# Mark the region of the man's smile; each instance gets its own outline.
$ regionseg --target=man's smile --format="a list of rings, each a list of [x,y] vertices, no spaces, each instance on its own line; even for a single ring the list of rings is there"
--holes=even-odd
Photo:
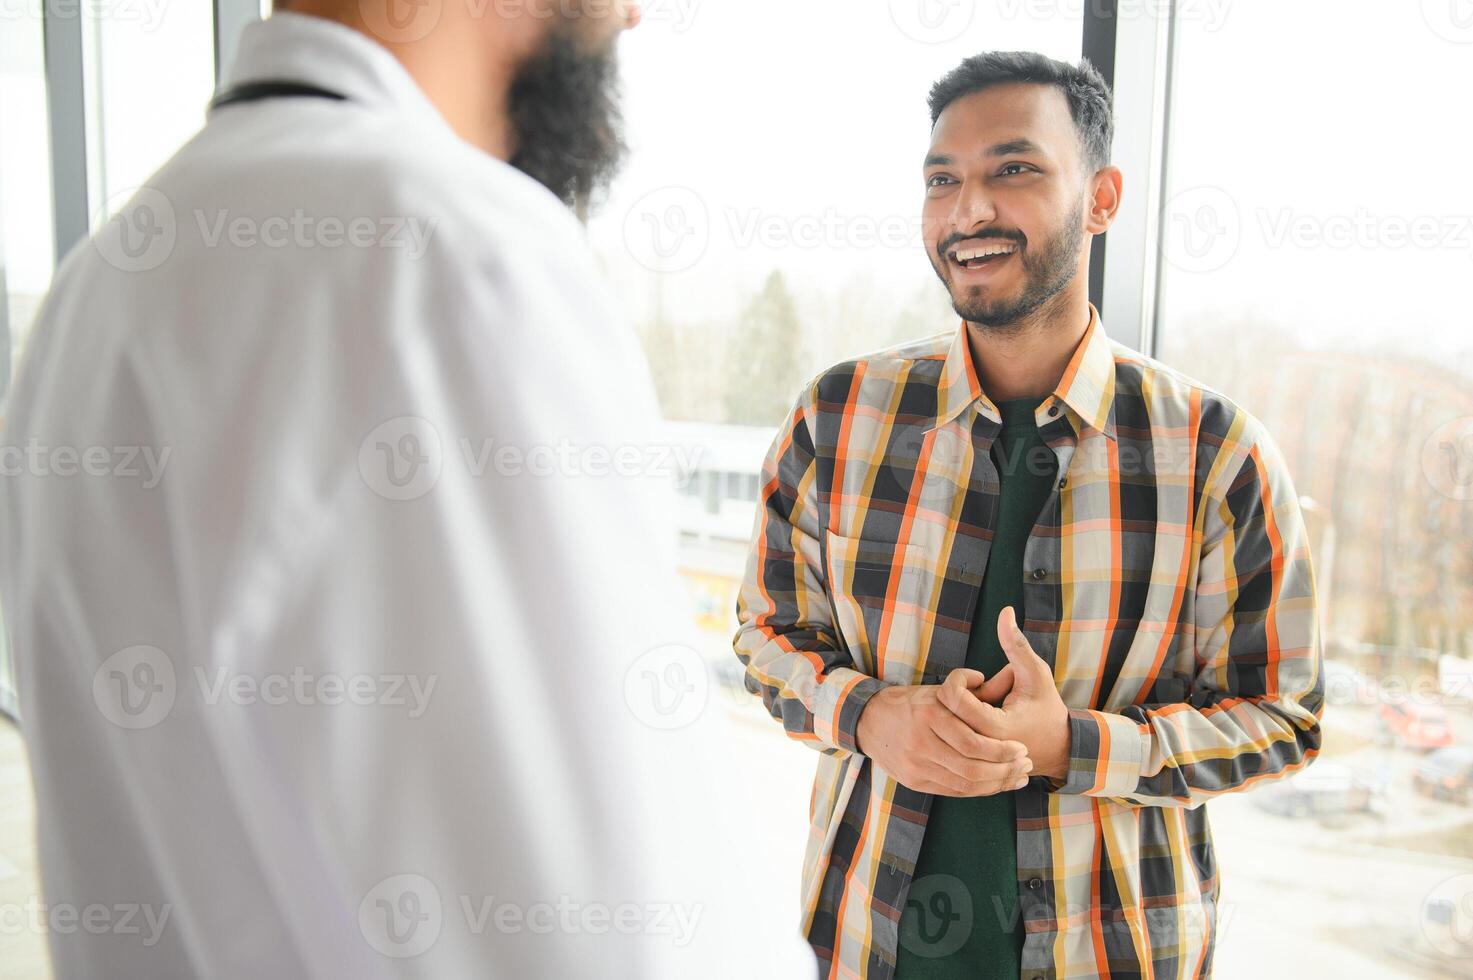
[[[992,278],[997,272],[1010,264],[1011,258],[1021,251],[1022,245],[1014,240],[991,239],[969,239],[946,251],[947,263],[956,279],[969,282]]]

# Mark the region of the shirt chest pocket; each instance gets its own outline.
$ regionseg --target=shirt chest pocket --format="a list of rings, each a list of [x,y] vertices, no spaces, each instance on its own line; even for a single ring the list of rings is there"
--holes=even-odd
[[[924,661],[924,646],[934,623],[934,608],[946,557],[920,545],[826,533],[824,541],[826,575],[836,631],[858,670],[892,683],[917,684]]]

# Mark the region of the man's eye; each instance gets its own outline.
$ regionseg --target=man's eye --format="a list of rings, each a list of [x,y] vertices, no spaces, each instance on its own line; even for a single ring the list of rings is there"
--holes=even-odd
[[[1015,163],[1006,165],[1001,169],[1001,175],[1006,176],[1016,175],[1028,172],[1031,169],[1022,164]]]
[[[927,184],[927,188],[932,188],[942,186],[946,184],[955,182],[949,176],[937,174],[928,179]]]

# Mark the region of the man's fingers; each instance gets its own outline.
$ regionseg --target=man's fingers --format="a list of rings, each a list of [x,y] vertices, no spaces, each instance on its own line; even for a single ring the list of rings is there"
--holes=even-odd
[[[943,705],[975,731],[996,738],[1007,731],[1007,715],[1000,708],[980,700],[969,690],[962,689],[958,686],[943,686],[937,697]]]
[[[938,700],[953,713],[957,713],[958,706],[965,704],[974,691],[984,689],[987,683],[987,678],[982,672],[967,668],[958,668],[950,672],[937,691]]]
[[[919,791],[951,796],[963,796],[967,795],[971,785],[967,779],[937,762],[927,759],[921,759],[914,762],[913,781],[905,784]]]
[[[991,704],[1000,704],[1011,690],[1015,679],[1013,665],[1009,663],[991,677],[986,680],[980,688],[976,688],[972,691],[978,699]]]
[[[965,784],[958,788],[967,791],[972,791],[998,781],[1010,781],[1031,771],[1033,762],[1024,755],[997,762],[984,761],[971,758],[957,751],[935,734],[930,734],[925,760],[942,767]]]
[[[923,761],[917,768],[917,772],[907,785],[918,791],[959,798],[978,797],[993,795],[1002,792],[1020,789],[1028,784],[1031,772],[1021,764],[1014,764],[1011,768],[996,766],[997,772],[981,779],[969,780],[936,763]]]
[[[952,670],[947,676],[942,687],[950,686],[954,688],[972,690],[982,687],[987,679],[985,674],[974,669],[962,667]]]
[[[1016,761],[1026,755],[1026,748],[1022,742],[997,739],[979,734],[954,714],[941,714],[931,722],[931,728],[937,736],[960,755],[974,760],[998,763]]]
[[[969,668],[956,668],[949,673],[939,688],[937,693],[942,703],[948,706],[959,699],[959,696],[967,692],[984,688],[987,681],[986,675],[979,671]]]

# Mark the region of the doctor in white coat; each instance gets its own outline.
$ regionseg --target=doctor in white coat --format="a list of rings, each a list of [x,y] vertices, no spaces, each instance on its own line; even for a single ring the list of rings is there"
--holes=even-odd
[[[0,521],[0,591],[17,659],[23,726],[33,769],[52,966],[59,977],[488,978],[811,976],[797,921],[776,921],[719,867],[745,828],[717,799],[721,749],[701,660],[692,653],[667,516],[673,460],[655,441],[656,402],[635,338],[614,313],[569,203],[594,195],[618,161],[613,38],[639,18],[632,4],[562,2],[392,4],[304,0],[244,33],[228,87],[202,131],[59,267],[8,405]]]

